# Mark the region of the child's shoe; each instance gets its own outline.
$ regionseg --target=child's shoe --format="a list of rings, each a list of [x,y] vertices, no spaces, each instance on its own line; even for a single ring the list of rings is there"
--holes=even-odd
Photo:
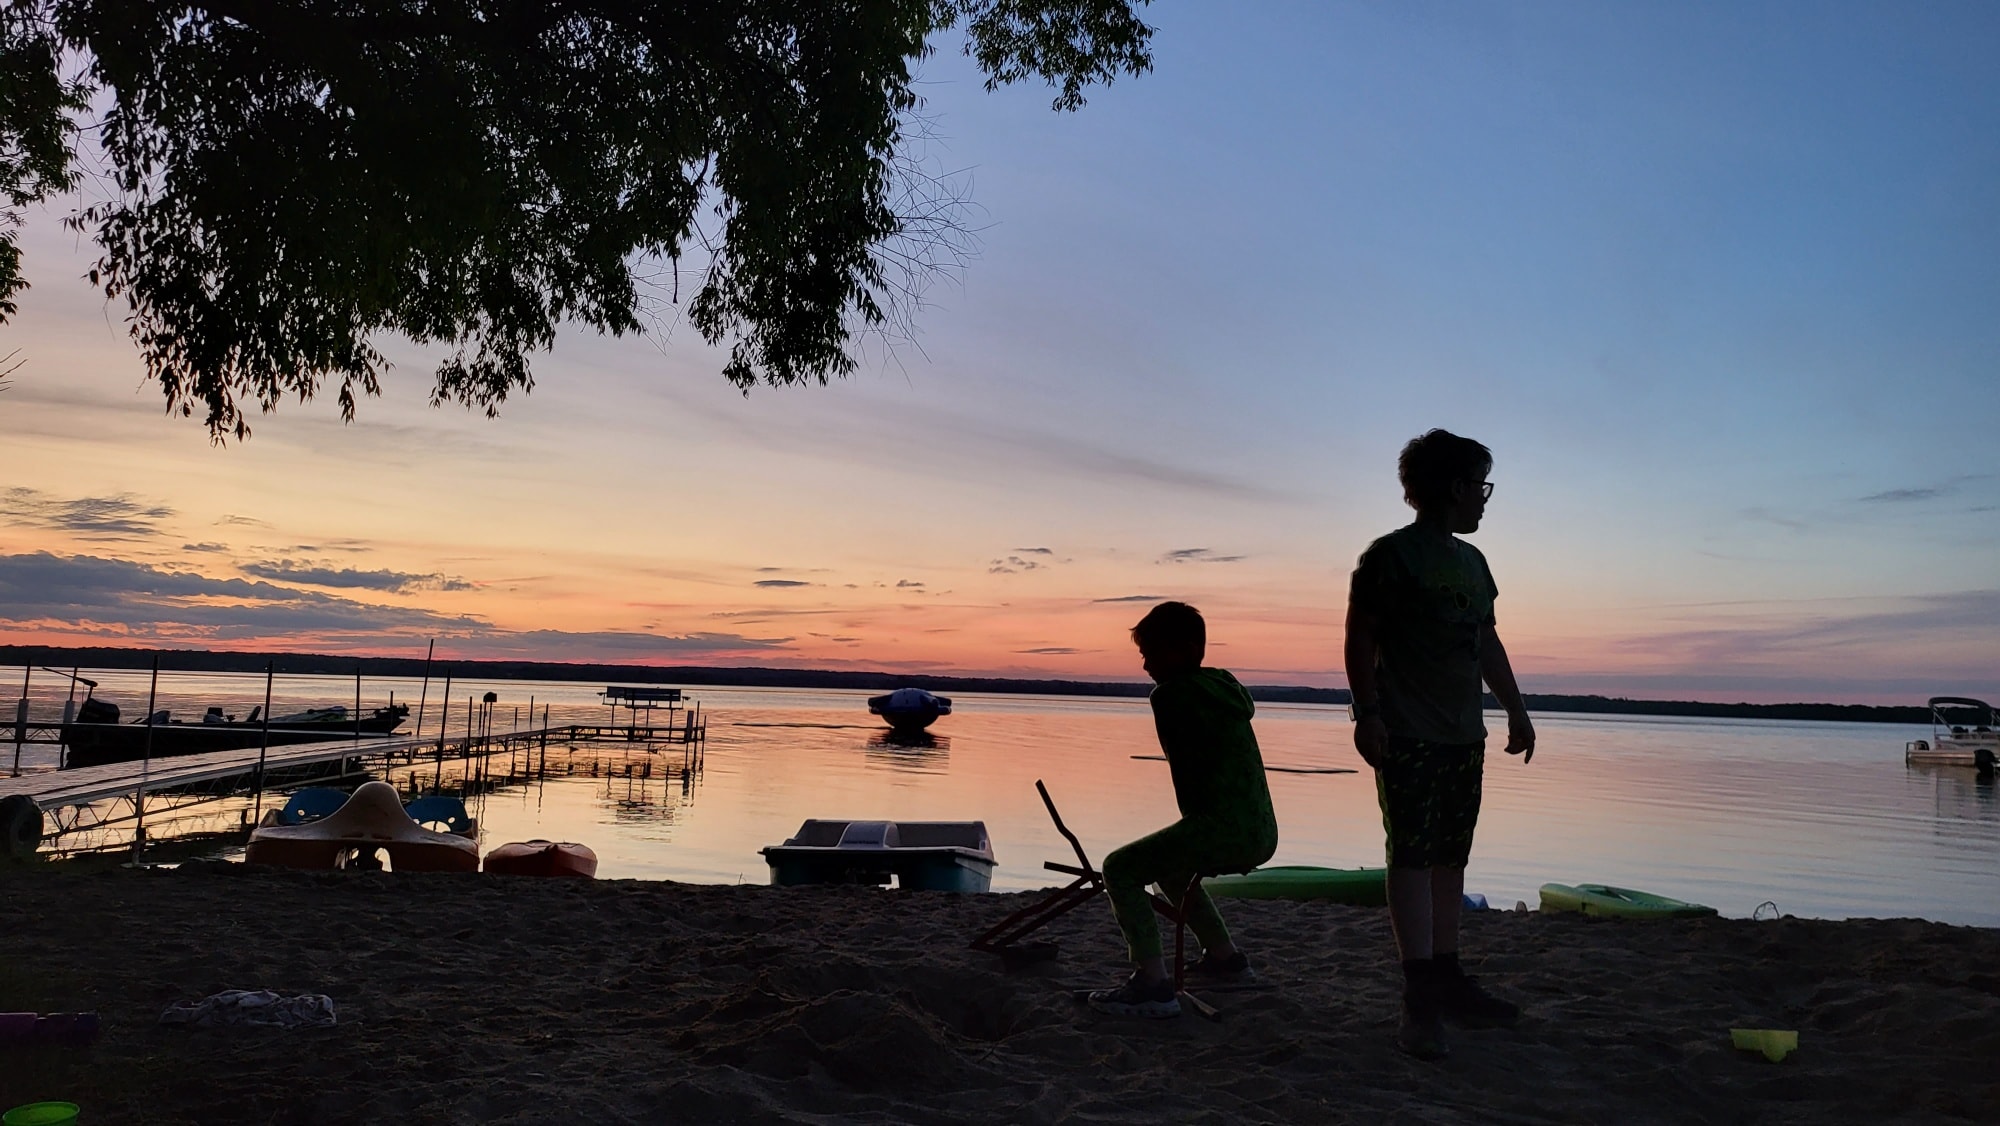
[[[1449,1055],[1449,1046],[1445,1038],[1442,1008],[1437,985],[1429,980],[1412,981],[1405,991],[1400,1022],[1395,1041],[1401,1050],[1417,1059],[1427,1061],[1441,1060]]]
[[[1476,1029],[1514,1027],[1520,1015],[1519,1005],[1493,996],[1479,985],[1476,978],[1460,972],[1441,976],[1436,983],[1437,1003],[1443,1016],[1467,1028]]]
[[[1233,984],[1253,982],[1257,977],[1243,952],[1239,950],[1229,958],[1222,958],[1209,951],[1204,951],[1202,956],[1185,964],[1184,973],[1187,978],[1222,984]]]
[[[1159,1019],[1177,1017],[1182,1010],[1172,980],[1148,982],[1136,971],[1124,984],[1114,989],[1093,991],[1088,997],[1088,1003],[1092,1009],[1112,1015]]]

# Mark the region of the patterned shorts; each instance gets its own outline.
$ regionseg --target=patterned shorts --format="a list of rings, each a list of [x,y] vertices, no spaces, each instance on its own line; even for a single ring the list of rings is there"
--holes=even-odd
[[[1428,743],[1392,736],[1376,774],[1378,795],[1386,836],[1387,864],[1396,868],[1463,868],[1467,865],[1482,796],[1484,742],[1465,744]]]

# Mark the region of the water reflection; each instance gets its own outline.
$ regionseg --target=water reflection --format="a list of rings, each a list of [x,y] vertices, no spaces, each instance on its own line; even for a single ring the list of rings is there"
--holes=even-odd
[[[887,730],[870,737],[866,745],[865,761],[870,764],[913,773],[942,774],[948,770],[950,738],[925,732],[903,732]]]
[[[1914,774],[1926,777],[1932,784],[1934,813],[1937,817],[2000,824],[2000,801],[1996,801],[1995,778],[1993,772],[1979,772],[1968,768],[1924,765],[1910,765],[1909,770]]]

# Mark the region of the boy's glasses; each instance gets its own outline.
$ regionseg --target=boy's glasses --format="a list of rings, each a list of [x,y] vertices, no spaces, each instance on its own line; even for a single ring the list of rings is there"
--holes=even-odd
[[[1482,499],[1490,499],[1494,490],[1494,484],[1490,481],[1481,482],[1478,486]]]

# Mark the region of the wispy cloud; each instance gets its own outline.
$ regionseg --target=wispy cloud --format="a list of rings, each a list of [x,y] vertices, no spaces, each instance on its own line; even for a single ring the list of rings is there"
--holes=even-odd
[[[50,622],[143,635],[222,639],[263,638],[291,634],[402,633],[425,630],[449,633],[490,629],[483,620],[416,609],[365,604],[336,596],[259,581],[217,578],[118,559],[40,554],[0,556],[0,619],[19,624]]]
[[[186,551],[201,553],[220,553],[229,551],[228,545],[215,542],[202,542],[200,543],[184,543],[182,549]]]
[[[1891,503],[1919,501],[1933,499],[1947,495],[1951,490],[1935,487],[1903,488],[1890,490],[1858,498],[1862,503]]]
[[[1962,486],[1969,482],[1987,479],[1989,474],[1962,474],[1933,485],[1891,489],[1858,498],[1859,502],[1870,504],[1891,504],[1921,502],[1954,495],[1962,491]]]
[[[1777,513],[1765,507],[1757,506],[1740,510],[1741,517],[1751,521],[1771,524],[1795,531],[1805,531],[1811,526],[1805,521]]]
[[[235,514],[226,514],[214,522],[218,526],[234,526],[257,527],[263,528],[272,526],[265,521],[247,516]]]
[[[1134,594],[1121,596],[1093,599],[1089,601],[1094,604],[1156,602],[1167,600],[1167,596],[1147,594]]]
[[[1202,547],[1170,550],[1161,556],[1159,562],[1174,563],[1231,563],[1243,560],[1248,557],[1240,554],[1220,554],[1209,548]]]
[[[987,570],[989,574],[1014,574],[1041,569],[1050,565],[1039,560],[1023,558],[1020,554],[1011,554],[1006,557],[990,560]]]
[[[718,409],[697,399],[676,399],[675,409],[704,417],[709,425],[727,429],[743,440],[792,453],[808,448],[829,457],[878,463],[886,457],[905,462],[929,478],[944,469],[977,479],[988,479],[997,464],[1068,480],[1090,478],[1242,500],[1289,501],[1295,496],[1255,483],[1120,451],[1097,438],[1076,437],[913,402],[901,402],[890,420],[877,407],[862,401],[831,399],[815,403],[812,417],[781,422],[763,414],[753,423],[738,411]],[[829,414],[840,416],[840,426],[826,425]]]
[[[677,634],[630,631],[507,630],[473,615],[448,615],[418,608],[374,604],[264,581],[214,577],[121,559],[86,556],[66,557],[45,553],[0,555],[0,625],[80,635],[91,639],[191,643],[229,642],[310,644],[338,649],[390,645],[430,636],[447,639],[455,650],[468,656],[556,659],[674,660],[785,649],[793,639],[701,631]]]
[[[896,587],[900,589],[907,588],[923,588],[926,584],[921,581],[903,579],[896,582]]]
[[[438,573],[413,573],[388,570],[361,570],[329,567],[293,560],[275,560],[241,564],[240,571],[257,577],[338,589],[365,589],[391,593],[408,593],[424,591],[463,591],[477,589],[472,582]]]
[[[1971,641],[1981,644],[2000,633],[2000,589],[1982,589],[1880,600],[1877,609],[1850,609],[1837,606],[1816,610],[1779,606],[1762,615],[1746,609],[1734,610],[1729,625],[1690,624],[1689,628],[1624,638],[1613,647],[1698,667],[1779,658],[1796,664],[1867,649],[1938,649],[1947,644]]]
[[[1022,554],[1054,555],[1053,549],[1046,547],[1017,547],[1012,549],[1015,553]]]
[[[1084,651],[1080,649],[1071,647],[1040,647],[1027,649],[1015,650],[1017,654],[1036,655],[1073,655]]]
[[[807,581],[784,579],[767,579],[765,580],[755,580],[754,585],[759,588],[780,589],[804,587],[813,585]]]
[[[58,498],[32,488],[14,487],[0,494],[0,519],[19,525],[64,531],[87,539],[122,540],[145,538],[158,534],[158,524],[174,515],[174,510],[168,506],[143,502],[126,493],[98,497]]]

